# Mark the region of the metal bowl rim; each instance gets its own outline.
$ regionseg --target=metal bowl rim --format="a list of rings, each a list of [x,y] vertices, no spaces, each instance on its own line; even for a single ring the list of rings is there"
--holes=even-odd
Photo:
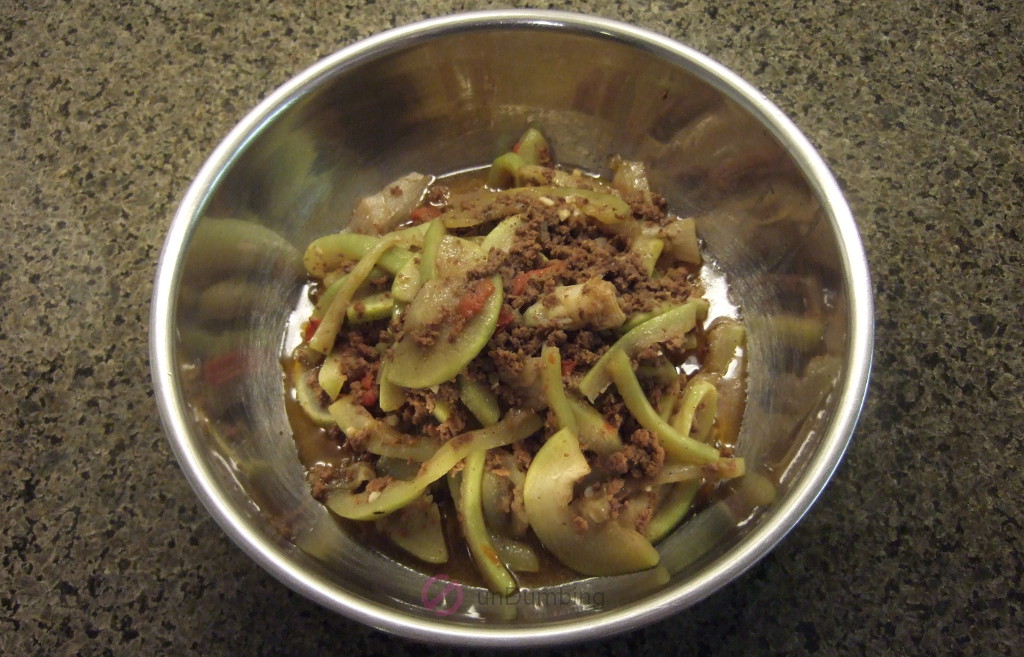
[[[862,242],[843,194],[824,161],[799,129],[767,98],[733,72],[700,52],[649,30],[616,21],[560,11],[532,10],[475,11],[431,19],[382,32],[342,49],[310,66],[273,92],[235,126],[207,160],[185,194],[171,224],[157,265],[150,321],[150,353],[152,377],[161,419],[181,468],[201,501],[229,537],[263,568],[298,593],[356,621],[415,640],[469,646],[539,646],[593,639],[646,625],[692,605],[726,585],[759,561],[798,523],[827,484],[847,449],[866,395],[873,348],[873,307],[870,278]],[[617,610],[564,621],[498,628],[420,618],[362,598],[293,566],[282,548],[249,526],[216,484],[215,474],[188,433],[187,412],[177,377],[172,322],[175,312],[175,291],[181,275],[181,254],[213,189],[249,141],[287,107],[332,76],[374,58],[452,33],[499,28],[552,30],[611,39],[655,55],[700,77],[757,117],[770,130],[800,166],[825,207],[840,248],[849,288],[850,319],[847,375],[841,385],[833,419],[803,477],[765,523],[756,528],[696,579],[661,591]]]

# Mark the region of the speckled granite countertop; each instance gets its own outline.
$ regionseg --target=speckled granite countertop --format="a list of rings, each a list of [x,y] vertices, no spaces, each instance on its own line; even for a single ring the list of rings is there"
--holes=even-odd
[[[492,3],[450,0],[226,1],[8,2],[0,7],[0,75],[3,79],[0,218],[7,246],[0,257],[0,427],[0,643],[9,655],[141,655],[440,654],[450,650],[413,645],[349,622],[288,591],[242,554],[208,517],[182,477],[157,419],[148,372],[147,325],[153,268],[176,202],[208,153],[245,111],[291,75],[344,44],[394,25],[457,10],[495,7]],[[637,23],[688,43],[738,71],[780,105],[819,147],[846,191],[866,244],[877,292],[877,354],[870,397],[849,454],[817,506],[791,535],[752,571],[698,607],[647,629],[579,649],[587,654],[1009,654],[1024,651],[1024,454],[1024,315],[1024,121],[1024,18],[1019,9],[975,2],[742,2],[735,0],[639,3],[569,0],[514,4],[578,10]]]

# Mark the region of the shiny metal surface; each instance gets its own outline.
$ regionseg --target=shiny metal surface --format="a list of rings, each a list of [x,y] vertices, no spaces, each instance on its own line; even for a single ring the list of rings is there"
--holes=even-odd
[[[870,368],[872,333],[871,289],[862,246],[847,205],[825,165],[804,137],[774,106],[731,72],[676,42],[623,24],[563,13],[514,11],[456,15],[393,30],[344,49],[302,73],[265,100],[233,130],[206,163],[185,196],[170,228],[158,268],[152,309],[151,361],[160,412],[183,471],[218,523],[254,559],[292,589],[352,618],[414,639],[457,644],[527,646],[593,638],[654,621],[701,600],[754,564],[786,534],[813,503],[842,457],[863,402]],[[739,451],[774,484],[774,501],[763,505],[765,491],[739,488],[660,544],[664,567],[645,574],[582,581],[525,594],[512,606],[465,586],[458,609],[445,616],[423,600],[427,577],[387,559],[349,537],[309,495],[285,415],[280,362],[284,331],[300,294],[302,248],[314,237],[340,229],[356,200],[409,170],[439,173],[487,163],[532,122],[549,134],[559,160],[600,172],[614,153],[649,162],[653,187],[665,194],[673,210],[698,217],[699,232],[728,278],[749,327],[750,376]]]

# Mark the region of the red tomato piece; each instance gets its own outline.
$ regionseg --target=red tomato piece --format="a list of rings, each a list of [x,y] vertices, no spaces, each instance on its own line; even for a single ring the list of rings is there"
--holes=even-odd
[[[565,265],[563,261],[553,260],[548,266],[518,274],[513,279],[511,289],[511,295],[517,295],[522,294],[530,280],[546,273],[550,273],[558,270]]]
[[[503,306],[500,311],[496,326],[496,330],[501,330],[513,322],[515,318],[515,314],[509,310],[507,306]]]
[[[364,406],[372,406],[378,401],[378,394],[373,377],[368,371],[360,381],[362,388],[362,392],[360,396],[360,404]]]
[[[459,302],[457,309],[457,313],[467,319],[472,317],[479,313],[483,308],[487,300],[495,291],[495,286],[489,279],[480,279],[475,281],[468,291],[463,295]]]
[[[322,320],[320,319],[311,318],[307,322],[304,329],[303,337],[305,342],[309,342],[312,338],[316,331]]]
[[[409,218],[416,223],[425,223],[443,214],[440,208],[432,205],[424,205],[416,208],[410,212]]]

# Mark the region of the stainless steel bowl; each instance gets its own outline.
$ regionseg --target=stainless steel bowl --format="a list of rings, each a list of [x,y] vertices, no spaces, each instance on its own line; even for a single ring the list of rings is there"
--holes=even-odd
[[[190,186],[172,223],[159,264],[152,308],[151,357],[160,412],[183,472],[218,523],[251,557],[292,589],[353,619],[414,639],[458,644],[526,646],[589,639],[647,624],[698,602],[745,571],[779,542],[814,502],[843,456],[861,407],[869,374],[873,328],[870,282],[856,227],[843,196],[819,155],[790,121],[756,90],[717,63],[674,41],[628,25],[579,15],[534,11],[501,11],[455,15],[395,29],[346,48],[301,73],[260,104],[221,143]],[[664,567],[639,575],[591,579],[524,592],[514,600],[500,600],[472,587],[433,579],[388,559],[345,533],[309,495],[286,418],[280,362],[285,331],[300,293],[302,249],[312,238],[342,228],[355,201],[409,170],[440,173],[489,162],[529,124],[540,125],[551,138],[559,161],[601,172],[612,153],[649,163],[652,184],[678,213],[697,216],[699,232],[730,281],[732,299],[744,312],[749,328],[749,390],[738,450],[761,477],[731,491],[659,545]]]

